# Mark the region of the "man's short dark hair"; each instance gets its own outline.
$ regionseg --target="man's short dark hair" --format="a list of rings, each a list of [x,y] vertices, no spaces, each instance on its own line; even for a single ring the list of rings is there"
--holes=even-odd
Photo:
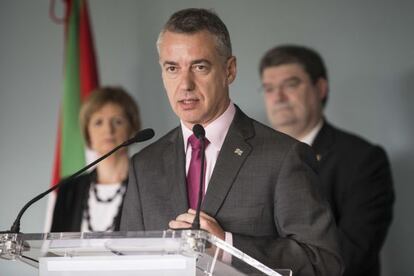
[[[178,11],[173,14],[166,23],[160,33],[158,38],[157,45],[158,50],[161,42],[163,34],[167,31],[176,33],[193,34],[204,30],[210,32],[216,39],[217,49],[220,55],[226,58],[232,57],[232,49],[230,37],[227,27],[214,11],[203,9],[191,8]]]
[[[259,65],[259,72],[261,76],[264,70],[269,67],[273,67],[283,65],[292,64],[296,64],[300,65],[309,76],[314,84],[321,78],[328,80],[328,74],[323,60],[319,53],[312,49],[307,47],[295,45],[282,45],[273,48],[266,52],[262,58]],[[323,100],[323,105],[325,105],[327,100],[327,95]]]

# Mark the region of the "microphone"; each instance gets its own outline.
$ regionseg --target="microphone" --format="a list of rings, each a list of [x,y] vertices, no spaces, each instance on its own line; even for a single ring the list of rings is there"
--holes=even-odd
[[[197,139],[204,139],[205,135],[205,131],[203,127],[199,124],[197,124],[193,126],[193,130],[192,128],[194,134]]]
[[[196,230],[200,230],[200,217],[201,207],[203,192],[204,172],[205,152],[205,131],[203,127],[199,124],[197,124],[193,126],[193,133],[196,138],[200,140],[201,144],[201,151],[202,155],[201,158],[200,183],[196,213],[195,216],[191,229]]]
[[[149,128],[142,130],[137,132],[133,137],[121,144],[124,146],[124,147],[134,143],[143,142],[148,140],[152,138],[155,134],[153,129]]]
[[[20,233],[20,222],[21,218],[24,213],[31,205],[39,200],[48,194],[64,184],[70,182],[84,172],[95,165],[108,157],[121,148],[129,145],[133,143],[146,141],[152,138],[155,134],[153,130],[149,128],[137,132],[134,136],[116,147],[101,157],[97,159],[93,162],[84,167],[56,185],[55,185],[46,191],[38,195],[25,204],[18,214],[13,224],[10,229],[11,230],[5,233]]]

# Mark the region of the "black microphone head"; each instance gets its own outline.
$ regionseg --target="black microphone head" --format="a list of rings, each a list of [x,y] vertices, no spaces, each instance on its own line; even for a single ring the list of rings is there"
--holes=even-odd
[[[154,130],[150,128],[148,128],[137,132],[134,137],[130,139],[127,141],[127,145],[138,142],[142,142],[150,139],[155,135]]]
[[[205,136],[205,132],[204,127],[199,124],[197,124],[193,126],[193,130],[192,128],[194,134],[197,139],[204,138]]]

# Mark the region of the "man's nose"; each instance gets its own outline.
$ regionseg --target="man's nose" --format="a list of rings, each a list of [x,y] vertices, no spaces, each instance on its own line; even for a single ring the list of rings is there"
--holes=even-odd
[[[181,76],[180,85],[181,90],[187,91],[191,91],[195,89],[195,85],[193,72],[189,71],[185,71],[187,72],[183,72]]]
[[[277,87],[273,87],[271,91],[267,92],[270,95],[268,95],[272,100],[274,102],[281,102],[285,101],[286,97],[286,95],[283,86],[275,86]]]

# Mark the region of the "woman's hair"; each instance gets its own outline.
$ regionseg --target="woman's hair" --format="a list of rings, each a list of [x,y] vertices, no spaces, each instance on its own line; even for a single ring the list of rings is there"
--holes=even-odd
[[[81,130],[88,146],[90,145],[90,139],[88,131],[88,126],[92,115],[99,110],[106,104],[115,104],[121,107],[124,112],[127,119],[129,123],[129,136],[131,136],[137,131],[141,128],[141,125],[138,106],[135,101],[122,87],[112,86],[106,86],[95,89],[92,93],[83,104],[80,111],[80,120]]]

